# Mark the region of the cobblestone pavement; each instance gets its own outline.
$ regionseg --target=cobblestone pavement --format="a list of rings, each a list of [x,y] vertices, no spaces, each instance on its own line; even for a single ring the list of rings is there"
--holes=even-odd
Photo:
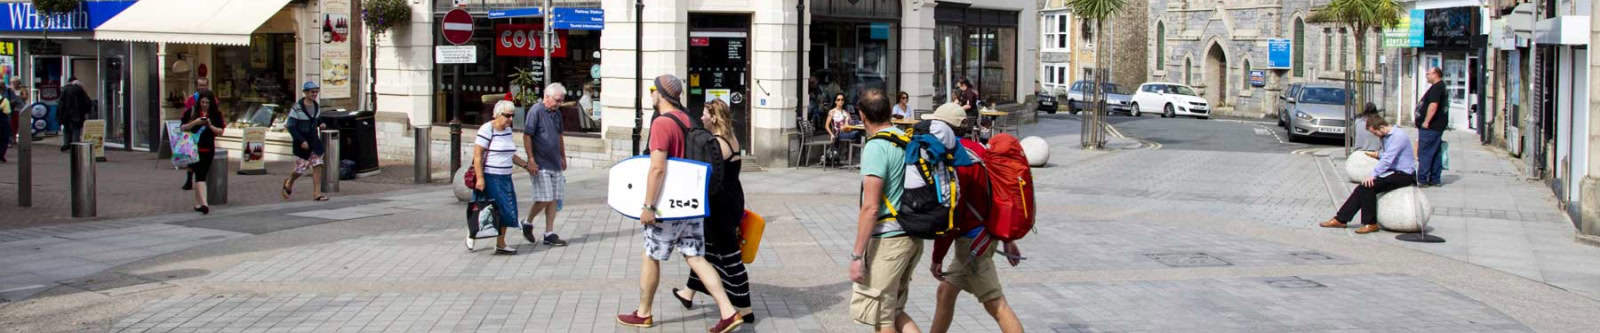
[[[1333,210],[1327,159],[1315,155],[1154,149],[1108,152],[1076,151],[1076,136],[1036,129],[1053,143],[1051,167],[1037,169],[1040,228],[1019,243],[1028,259],[1019,267],[998,264],[1007,297],[1030,332],[1143,332],[1426,331],[1430,332],[1587,331],[1600,325],[1600,302],[1583,294],[1448,254],[1456,240],[1436,248],[1392,242],[1392,234],[1360,235],[1310,226]],[[631,310],[638,300],[639,226],[604,207],[598,171],[572,171],[573,192],[556,223],[570,247],[533,246],[514,234],[509,242],[522,252],[514,257],[462,249],[461,208],[445,187],[348,197],[340,207],[295,203],[242,207],[207,221],[165,217],[88,223],[82,233],[145,230],[138,234],[162,240],[201,237],[201,231],[223,236],[108,262],[0,304],[0,331],[353,332],[698,332],[714,322],[711,300],[701,296],[686,310],[667,294],[687,277],[680,257],[663,264],[662,286],[655,296],[657,329],[617,327],[611,316]],[[852,332],[865,330],[848,319],[847,253],[851,236],[857,176],[850,170],[782,169],[745,173],[750,209],[766,216],[769,222],[757,261],[749,266],[757,321],[742,332]],[[33,228],[0,232],[0,258],[17,257],[21,248],[60,257],[77,252],[56,237],[66,230]],[[925,329],[932,315],[935,286],[924,257],[912,282],[908,312]],[[992,332],[998,329],[977,302],[965,295],[958,303],[953,332]],[[1532,208],[1506,209],[1506,214],[1466,210],[1495,208],[1449,203],[1464,215],[1535,216],[1551,212]],[[0,278],[60,271],[61,267],[20,267],[0,264]],[[1077,127],[1069,120],[1044,118],[1040,126]],[[1440,214],[1435,221],[1470,218]],[[102,240],[86,233],[80,242]]]

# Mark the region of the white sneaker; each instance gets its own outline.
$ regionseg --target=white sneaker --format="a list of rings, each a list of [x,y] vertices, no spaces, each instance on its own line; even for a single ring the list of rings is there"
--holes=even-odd
[[[475,245],[475,239],[468,237],[465,241],[465,246],[468,252],[473,252],[476,250]]]

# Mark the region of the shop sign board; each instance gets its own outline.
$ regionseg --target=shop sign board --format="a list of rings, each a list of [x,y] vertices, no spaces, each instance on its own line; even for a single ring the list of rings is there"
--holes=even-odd
[[[489,11],[487,17],[491,19],[511,18],[528,17],[537,17],[542,16],[541,8],[536,7],[532,7],[530,8],[502,9]]]
[[[455,46],[439,45],[435,47],[435,60],[437,64],[472,64],[476,63],[477,57],[477,47],[470,45],[461,45]]]
[[[552,29],[573,30],[603,30],[604,26],[604,10],[596,8],[553,8],[551,12]]]
[[[352,48],[350,41],[350,26],[359,23],[352,20],[351,15],[352,11],[351,0],[323,0],[320,27],[321,45],[320,64],[321,97],[331,99],[351,98],[352,93],[350,68]]]
[[[1281,38],[1268,39],[1269,63],[1269,68],[1276,69],[1288,69],[1292,67],[1292,61],[1293,43],[1291,39]]]
[[[441,33],[445,40],[453,45],[462,45],[467,43],[472,38],[474,27],[472,16],[466,11],[458,8],[450,11],[446,14],[441,23]]]
[[[105,161],[104,146],[104,139],[106,131],[105,119],[91,119],[85,120],[82,126],[80,137],[81,142],[86,142],[91,143],[93,157],[98,161]]]
[[[0,82],[9,83],[14,76],[17,75],[16,57],[17,55],[16,42],[10,41],[0,41]]]
[[[255,175],[266,174],[264,159],[264,148],[265,144],[266,128],[262,127],[247,127],[243,129],[240,167],[237,173],[243,175]]]
[[[45,17],[41,17],[30,1],[7,2],[0,6],[0,22],[7,23],[0,26],[0,31],[87,31],[96,28],[135,3],[131,0],[123,1],[84,1],[77,10],[67,13],[56,15],[46,26]]]
[[[496,36],[496,56],[527,57],[543,57],[543,49],[539,38],[543,33],[543,24],[495,24]],[[554,31],[557,35],[554,47],[551,51],[552,58],[565,58],[567,54],[567,45],[568,31]]]
[[[1419,48],[1423,46],[1423,37],[1425,17],[1425,12],[1422,10],[1409,10],[1408,14],[1400,16],[1399,22],[1395,25],[1384,30],[1383,48]]]
[[[1260,70],[1251,70],[1249,74],[1250,84],[1254,87],[1265,87],[1266,83],[1266,75],[1264,71]]]

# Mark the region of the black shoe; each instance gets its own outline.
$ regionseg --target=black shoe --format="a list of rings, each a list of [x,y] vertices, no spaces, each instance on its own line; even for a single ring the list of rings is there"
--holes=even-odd
[[[742,318],[745,324],[755,324],[756,320],[756,318],[753,313],[745,314]]]
[[[560,239],[557,234],[552,233],[544,237],[543,244],[558,247],[563,247],[569,244],[565,241]]]
[[[67,152],[70,148],[70,146],[63,146],[59,148],[60,152]]]
[[[541,243],[541,239],[536,235],[533,226],[528,224],[522,224],[521,227],[522,233],[525,239],[531,244],[537,244]]]
[[[195,207],[194,210],[203,214],[204,215],[208,215],[210,210],[208,206],[203,205],[201,206]]]
[[[680,289],[676,288],[672,288],[672,296],[679,301],[682,306],[686,309],[692,309],[693,303],[691,299],[686,299],[682,297],[679,293]]]
[[[193,185],[192,182],[187,182],[183,184],[182,189],[186,191],[191,190],[193,189]]]
[[[497,248],[494,253],[496,255],[513,255],[517,254],[517,250],[513,247],[507,247],[503,248]]]

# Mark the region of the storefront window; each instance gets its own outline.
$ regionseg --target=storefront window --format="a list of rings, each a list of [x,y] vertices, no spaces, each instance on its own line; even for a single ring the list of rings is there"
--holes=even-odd
[[[945,95],[949,82],[945,82],[947,72],[954,83],[967,78],[977,89],[983,102],[987,104],[1015,103],[1018,99],[1016,87],[1017,77],[1017,35],[1015,25],[1018,16],[1016,12],[940,6],[936,15],[942,24],[936,26],[937,42],[934,55],[936,102],[942,103],[950,99]],[[957,50],[945,50],[946,40]],[[955,57],[949,60],[949,68],[945,68],[946,57]]]
[[[842,93],[846,95],[847,105],[854,105],[861,94],[869,89],[881,89],[892,95],[898,88],[896,76],[898,66],[893,54],[897,53],[893,46],[898,44],[893,24],[880,22],[819,22],[812,26],[811,39],[814,44],[812,52],[821,56],[813,56],[810,65],[824,94]]]
[[[295,97],[292,87],[294,68],[294,34],[257,34],[252,36],[250,47],[214,47],[211,71],[211,88],[217,97],[221,110],[232,123],[251,123],[257,126],[268,126],[272,123],[281,122],[287,113],[286,107],[292,104]]]

